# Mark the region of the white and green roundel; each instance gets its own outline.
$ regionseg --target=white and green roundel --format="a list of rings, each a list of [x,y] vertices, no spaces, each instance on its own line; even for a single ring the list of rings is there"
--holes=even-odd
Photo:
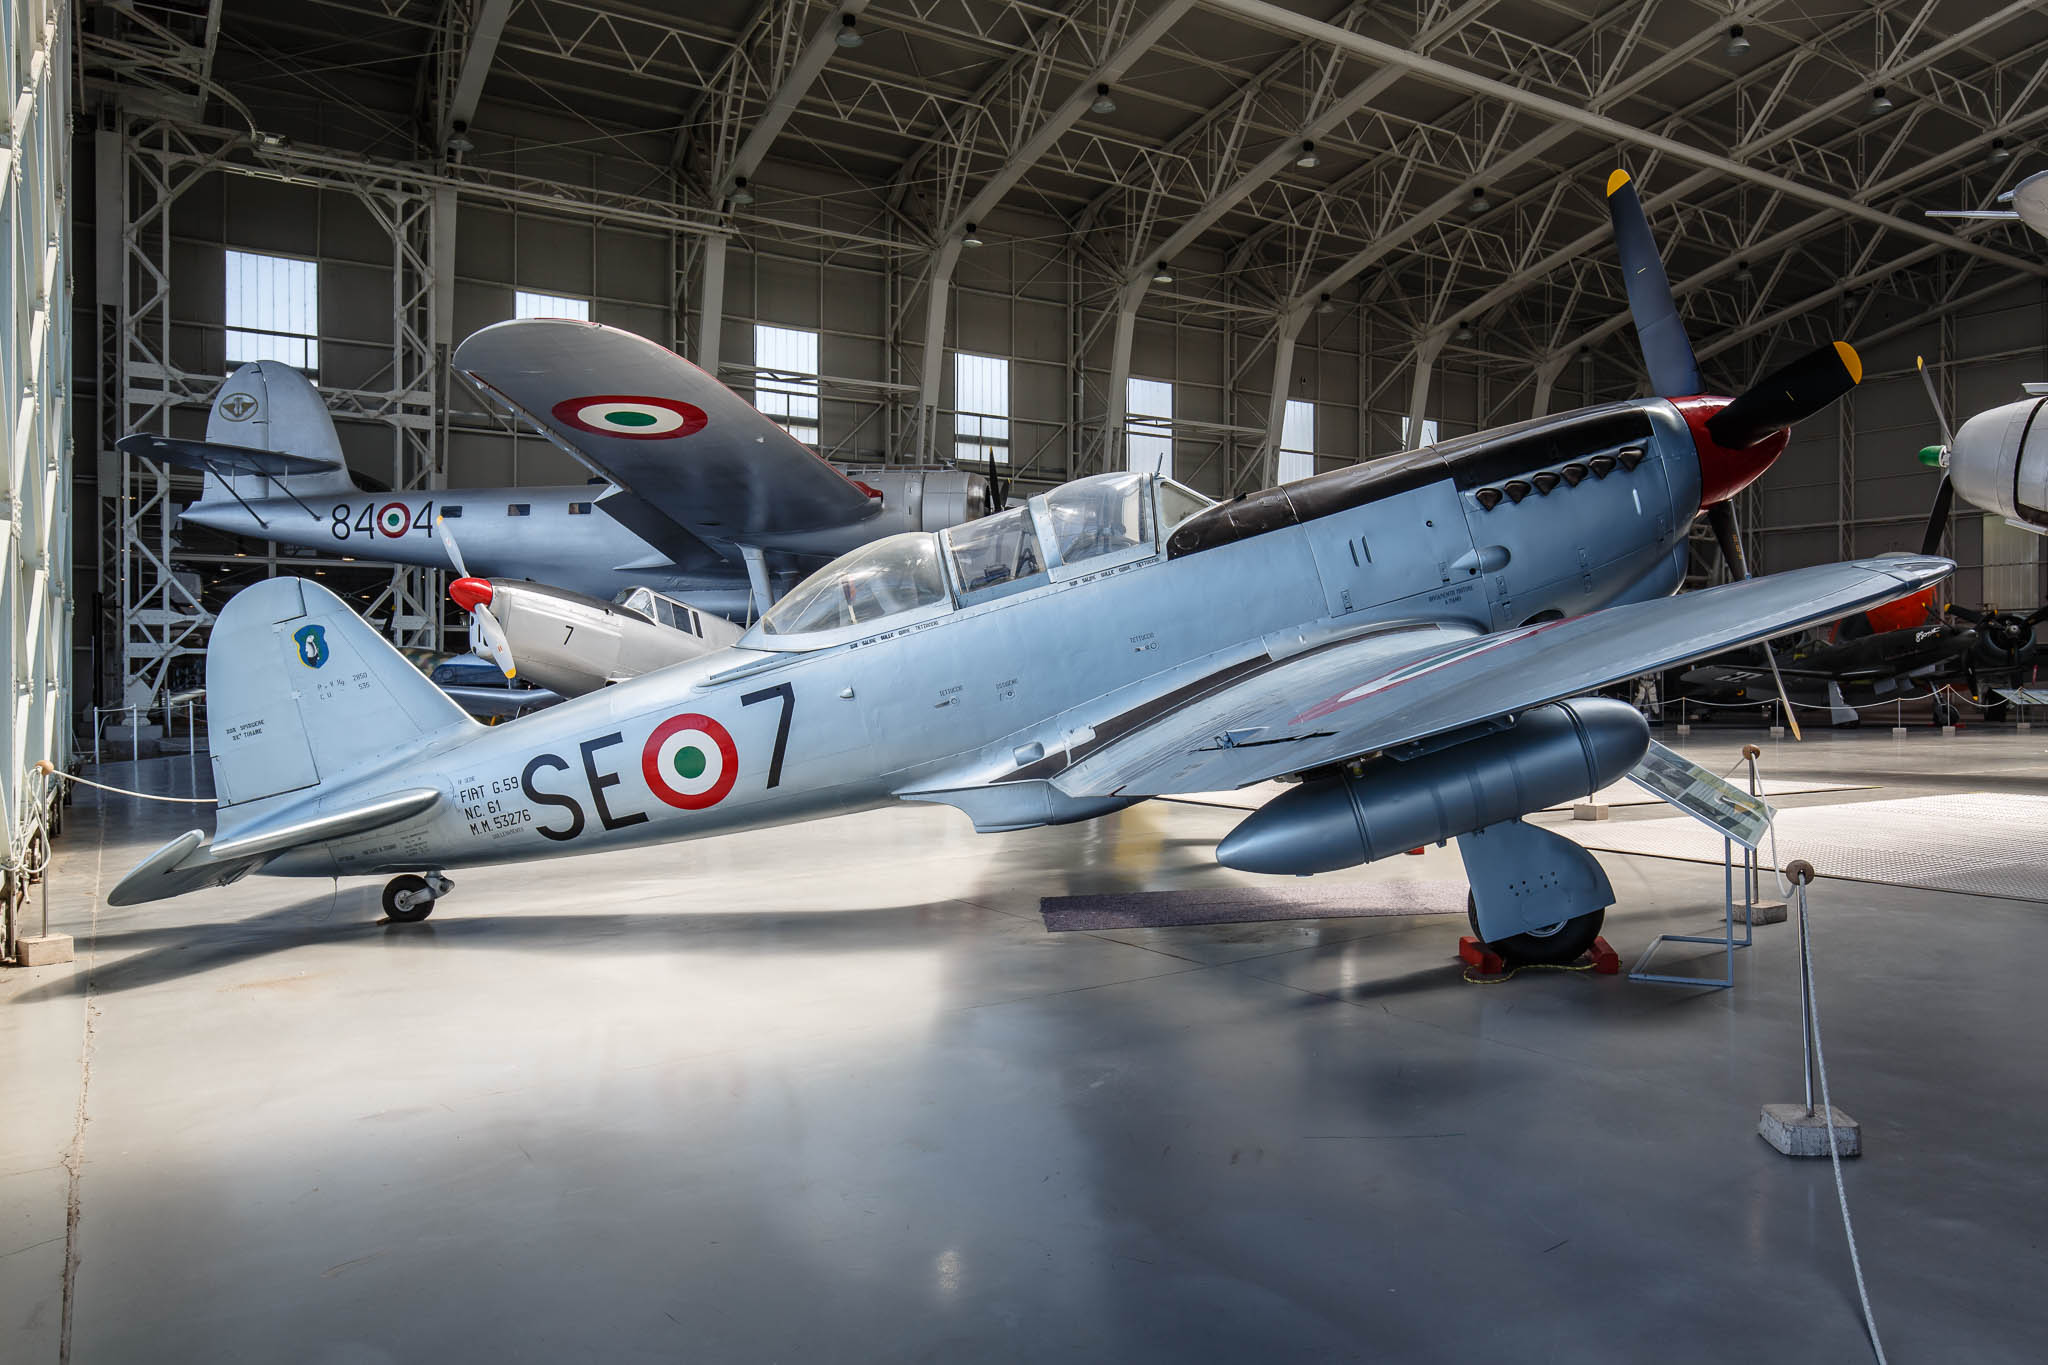
[[[720,723],[700,713],[683,713],[664,722],[651,733],[643,749],[643,775],[655,797],[678,809],[697,810],[715,805],[731,791],[737,775],[737,751],[731,736]]]
[[[386,537],[394,538],[404,535],[411,527],[411,516],[410,509],[402,503],[393,502],[382,506],[377,515],[377,527]]]
[[[596,434],[631,439],[666,439],[687,436],[706,426],[706,414],[694,405],[682,401],[646,395],[593,395],[563,400],[552,407],[553,416],[572,428]]]

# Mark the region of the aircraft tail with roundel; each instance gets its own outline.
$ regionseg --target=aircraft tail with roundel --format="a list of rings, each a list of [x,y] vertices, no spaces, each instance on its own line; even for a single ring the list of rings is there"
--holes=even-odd
[[[365,492],[351,475],[331,417],[315,386],[300,371],[278,361],[247,362],[227,378],[213,404],[204,441],[140,433],[121,438],[116,444],[128,454],[204,473],[202,497],[190,510],[288,497],[306,500]]]
[[[431,757],[485,731],[333,593],[309,580],[282,577],[262,581],[238,593],[219,614],[208,645],[208,736],[218,808],[215,837],[196,829],[167,844],[125,877],[107,898],[112,905],[136,904],[232,881],[292,850],[376,830],[424,815],[447,798],[439,787],[422,785],[414,774],[432,768]]]

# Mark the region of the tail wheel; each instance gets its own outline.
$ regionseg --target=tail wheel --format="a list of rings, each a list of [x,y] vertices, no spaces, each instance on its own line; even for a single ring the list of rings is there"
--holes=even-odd
[[[1527,930],[1495,941],[1486,941],[1479,927],[1475,900],[1468,891],[1468,921],[1474,934],[1509,966],[1542,965],[1570,965],[1592,948],[1604,923],[1604,908],[1545,927]]]
[[[425,920],[432,912],[435,900],[435,893],[425,878],[410,873],[396,877],[388,883],[382,894],[382,904],[387,917],[394,922],[409,923]]]

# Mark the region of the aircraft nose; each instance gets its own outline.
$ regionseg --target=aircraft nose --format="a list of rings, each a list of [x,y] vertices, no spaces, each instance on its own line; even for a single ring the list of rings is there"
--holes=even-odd
[[[1774,431],[1751,445],[1735,448],[1721,444],[1709,429],[1709,421],[1734,400],[1716,396],[1698,396],[1673,400],[1688,424],[1700,468],[1701,482],[1701,510],[1733,497],[1760,477],[1786,448],[1790,434],[1788,430]]]
[[[480,605],[488,605],[493,599],[493,588],[488,580],[464,576],[451,582],[448,589],[450,597],[466,612],[472,612]]]

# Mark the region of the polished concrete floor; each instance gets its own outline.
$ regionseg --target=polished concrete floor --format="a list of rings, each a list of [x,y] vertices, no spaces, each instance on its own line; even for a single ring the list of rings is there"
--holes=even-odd
[[[1160,802],[1081,828],[976,837],[953,811],[909,808],[672,848],[467,874],[426,924],[380,924],[375,887],[266,880],[124,912],[97,898],[143,851],[208,814],[81,794],[49,883],[52,921],[78,937],[77,965],[0,974],[0,1360],[39,1361],[1703,1361],[1867,1358],[1827,1163],[1783,1159],[1753,1135],[1759,1105],[1799,1097],[1796,960],[1790,927],[1763,928],[1726,993],[1559,972],[1466,985],[1452,957],[1460,922],[1439,916],[1048,936],[1035,913],[1041,895],[1230,883],[1209,854],[1241,812]],[[2040,1361],[2048,1320],[2042,1287],[2048,905],[1827,881],[1813,899],[1820,996],[1836,1101],[1863,1121],[1867,1155],[1846,1171],[1873,1302],[1892,1360]],[[1769,776],[1881,782],[1886,795],[2048,789],[2048,732],[1891,736],[1880,730],[1766,747]],[[1603,854],[1620,899],[1605,933],[1627,959],[1659,932],[1705,930],[1718,916],[1719,871],[1693,863]],[[181,759],[107,766],[108,779],[190,791]],[[1455,851],[1433,850],[1350,878],[1458,876]],[[1699,730],[1688,748],[1719,769],[1746,735]],[[1785,798],[1786,804],[1872,799],[1867,790]]]

